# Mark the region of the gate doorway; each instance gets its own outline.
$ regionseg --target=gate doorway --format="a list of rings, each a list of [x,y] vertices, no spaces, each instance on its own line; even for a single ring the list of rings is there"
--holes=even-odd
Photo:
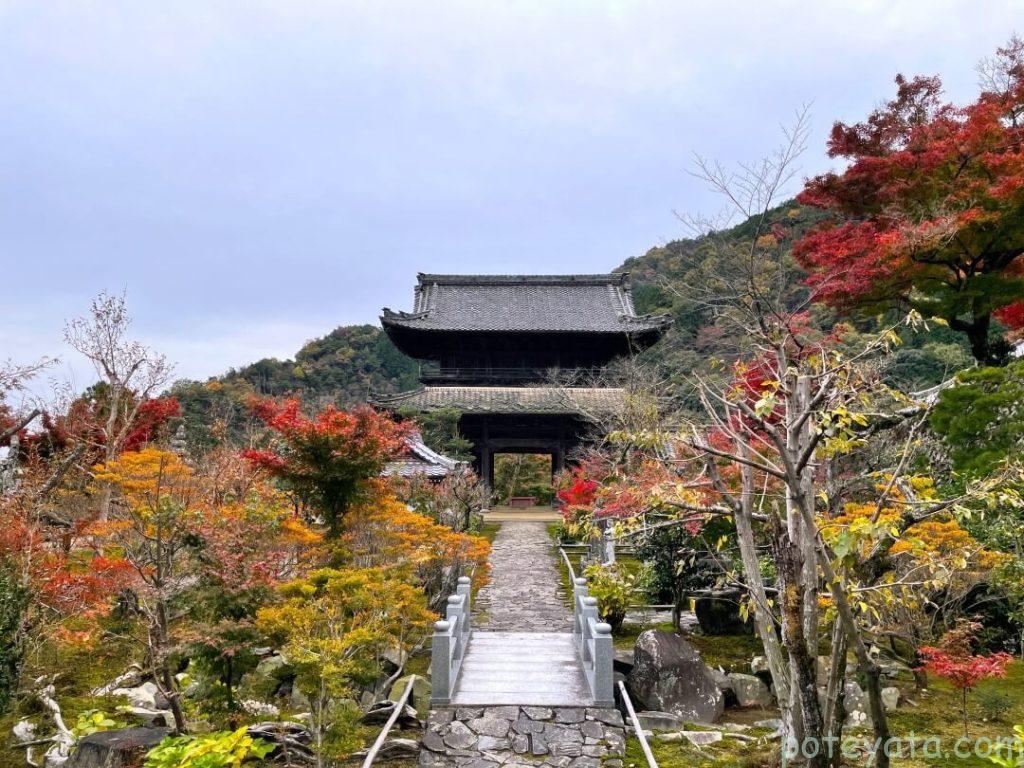
[[[553,475],[557,468],[554,455],[549,453],[505,452],[493,454],[493,474],[492,489],[494,496],[494,503],[498,506],[520,507],[549,506],[554,496],[553,483]]]

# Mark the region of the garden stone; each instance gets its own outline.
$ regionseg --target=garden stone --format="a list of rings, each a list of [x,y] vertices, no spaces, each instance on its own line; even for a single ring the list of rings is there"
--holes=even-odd
[[[411,674],[398,679],[392,686],[388,695],[388,700],[397,701],[400,697],[411,679],[413,683],[413,688],[407,702],[419,716],[423,716],[429,711],[429,701],[431,689],[431,684],[427,679],[419,675]]]
[[[512,749],[516,754],[523,754],[529,750],[530,746],[528,737],[525,735],[516,733],[512,735],[510,740]]]
[[[570,768],[600,768],[601,764],[600,760],[592,757],[582,756],[573,760],[570,764]]]
[[[131,706],[120,709],[120,712],[136,720],[142,725],[148,727],[158,727],[163,728],[173,725],[173,714],[167,710],[157,710],[138,707]]]
[[[866,726],[870,724],[869,706],[866,694],[855,681],[846,681],[844,685],[844,705],[847,713],[846,726]]]
[[[65,764],[66,768],[122,768],[141,764],[146,753],[170,733],[168,728],[157,728],[137,727],[136,728],[109,730],[86,735],[79,740],[71,756]]]
[[[483,735],[478,739],[476,747],[480,751],[503,750],[509,749],[510,745],[509,739]]]
[[[575,723],[582,722],[585,718],[585,710],[581,708],[568,708],[566,709],[560,708],[555,710],[555,721],[558,723]]]
[[[609,708],[588,708],[586,711],[586,717],[615,727],[623,727],[624,723],[621,714],[618,710]]]
[[[604,734],[604,729],[601,723],[592,720],[583,722],[580,726],[580,730],[584,737],[598,739],[602,738]]]
[[[458,720],[465,721],[481,717],[483,713],[483,708],[458,708],[455,712],[455,719]]]
[[[546,724],[542,721],[537,721],[531,720],[527,717],[521,715],[512,725],[512,729],[517,733],[523,734],[527,734],[535,732],[542,732]]]
[[[385,700],[374,705],[360,717],[360,723],[374,725],[383,724],[390,718],[396,706],[396,702]],[[404,705],[398,719],[400,727],[414,726],[418,724],[417,711],[408,705]]]
[[[377,754],[377,758],[383,762],[393,760],[409,759],[417,756],[420,751],[418,742],[414,739],[400,738],[388,738],[382,744]],[[354,757],[363,757],[367,754],[367,750],[363,750],[354,754]]]
[[[568,743],[582,743],[584,738],[582,733],[578,729],[555,724],[547,724],[543,732],[547,741],[551,742]]]
[[[738,706],[743,707],[768,707],[773,703],[771,694],[767,686],[757,676],[734,673],[728,676],[733,691],[735,695]]]
[[[436,752],[444,752],[445,746],[443,739],[437,732],[428,729],[424,731],[423,735],[421,739],[423,746],[427,749]]]
[[[629,694],[646,709],[670,712],[693,722],[711,723],[720,717],[724,709],[724,697],[696,649],[680,635],[666,631],[648,630],[640,634],[635,646],[635,665],[629,677]]]
[[[582,753],[582,744],[578,743],[563,743],[549,743],[549,748],[552,755],[558,756],[579,757]]]
[[[522,710],[527,716],[529,718],[533,720],[550,720],[553,716],[553,709],[542,707],[523,707]]]
[[[666,712],[650,711],[642,711],[637,713],[637,718],[642,729],[654,731],[659,730],[670,730],[679,728],[684,724],[684,720],[678,716],[674,714]]]
[[[458,749],[467,749],[473,746],[477,740],[477,736],[463,723],[459,721],[448,724],[447,731],[443,737],[443,741],[447,746]]]
[[[501,738],[507,736],[511,721],[493,716],[489,714],[482,717],[471,720],[467,722],[469,728],[479,735],[491,736]]]
[[[621,673],[625,675],[629,674],[635,664],[633,651],[630,649],[615,649],[613,657],[613,671]]]
[[[550,751],[547,743],[542,735],[537,733],[533,733],[529,735],[530,749],[530,753],[537,756],[546,754]]]
[[[900,703],[901,695],[899,688],[893,687],[886,687],[881,690],[881,697],[886,711],[889,711],[897,709]]]

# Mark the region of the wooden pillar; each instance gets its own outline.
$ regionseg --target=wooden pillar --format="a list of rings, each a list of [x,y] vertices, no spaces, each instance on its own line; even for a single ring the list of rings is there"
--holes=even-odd
[[[489,488],[493,489],[494,483],[493,453],[488,443],[483,443],[480,447],[481,454],[480,467],[480,478],[485,481]]]

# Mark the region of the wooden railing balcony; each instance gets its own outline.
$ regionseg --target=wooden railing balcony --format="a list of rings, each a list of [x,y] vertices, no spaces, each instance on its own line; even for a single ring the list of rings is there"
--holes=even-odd
[[[420,364],[419,378],[422,383],[438,385],[450,384],[481,385],[516,385],[554,383],[570,384],[578,386],[584,386],[599,380],[606,382],[609,376],[605,368],[599,366],[563,368],[553,367],[452,367],[428,363]]]

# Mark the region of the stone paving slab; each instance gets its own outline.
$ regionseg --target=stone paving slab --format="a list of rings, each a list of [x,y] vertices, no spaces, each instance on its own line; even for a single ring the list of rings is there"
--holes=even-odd
[[[519,766],[534,768],[622,768],[625,749],[625,736],[622,718],[618,710],[577,707],[511,706],[485,707],[464,706],[434,710],[429,713],[418,763],[420,768],[512,768]]]
[[[571,616],[565,602],[555,556],[545,522],[508,521],[503,523],[492,544],[490,582],[479,591],[474,606],[474,627],[490,630],[499,630],[519,632],[571,632]]]

